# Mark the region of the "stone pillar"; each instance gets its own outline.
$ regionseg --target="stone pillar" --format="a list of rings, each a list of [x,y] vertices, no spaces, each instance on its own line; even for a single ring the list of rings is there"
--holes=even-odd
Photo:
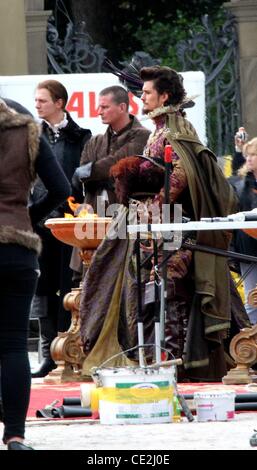
[[[250,138],[257,136],[257,89],[256,85],[257,69],[257,0],[232,0],[223,5],[235,16],[237,24],[239,41],[240,73],[241,102],[242,114],[242,124],[248,131]]]
[[[28,53],[28,68],[30,74],[47,74],[47,47],[46,38],[47,20],[52,11],[44,11],[44,0],[25,0],[25,11],[27,35]]]
[[[27,45],[25,21],[24,6],[24,1],[18,0],[0,0],[0,42],[1,46],[0,63],[0,75],[20,75],[28,73],[28,66]]]
[[[25,11],[42,10],[44,10],[44,0],[24,0],[25,2]]]

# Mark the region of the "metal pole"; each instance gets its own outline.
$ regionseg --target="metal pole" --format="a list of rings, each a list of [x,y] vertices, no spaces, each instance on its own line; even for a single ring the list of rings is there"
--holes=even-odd
[[[155,332],[155,359],[157,363],[161,362],[161,347],[160,326],[160,313],[159,290],[159,283],[158,274],[155,268],[154,272],[154,310]],[[154,267],[158,266],[158,250],[157,241],[154,237],[153,239],[154,257]]]
[[[164,349],[165,345],[165,325],[167,314],[167,264],[163,264],[162,275],[163,280],[161,306],[160,319],[160,323],[162,327],[161,332],[160,330],[161,345]],[[170,205],[170,178],[172,163],[172,152],[173,150],[171,145],[166,145],[164,151],[165,174],[164,191],[164,196],[165,208]],[[166,252],[165,248],[166,244],[165,235],[164,233],[163,240],[163,247],[164,245],[163,256],[165,257]],[[170,217],[170,210],[169,212],[169,219]],[[164,213],[166,215],[166,209]],[[166,223],[165,219],[163,222]]]
[[[144,351],[143,347],[144,343],[143,320],[142,307],[142,302],[141,279],[141,269],[140,262],[141,264],[140,249],[140,233],[137,233],[137,237],[135,245],[136,250],[137,278],[137,282],[138,290],[137,288],[138,306],[137,322],[138,334],[139,356],[139,364],[140,368],[145,366],[144,355]]]

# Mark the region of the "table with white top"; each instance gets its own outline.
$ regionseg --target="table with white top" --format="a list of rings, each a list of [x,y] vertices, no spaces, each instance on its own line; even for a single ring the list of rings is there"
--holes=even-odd
[[[215,221],[211,222],[199,221],[189,221],[191,222],[179,223],[174,223],[142,224],[128,225],[127,229],[129,234],[144,233],[148,232],[153,233],[157,233],[164,234],[169,232],[188,231],[229,230],[233,230],[237,229],[246,230],[252,229],[254,234],[254,228],[257,236],[257,221]]]

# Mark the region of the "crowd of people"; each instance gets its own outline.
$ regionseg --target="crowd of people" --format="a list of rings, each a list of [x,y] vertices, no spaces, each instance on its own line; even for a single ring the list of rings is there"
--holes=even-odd
[[[241,210],[250,210],[257,206],[257,138],[248,141],[246,133],[236,140],[233,184],[225,178],[212,151],[202,144],[192,124],[187,120],[185,110],[189,102],[180,74],[168,67],[154,66],[141,68],[143,114],[153,121],[154,129],[151,133],[129,111],[129,92],[122,86],[105,87],[99,94],[98,113],[108,130],[103,134],[92,136],[90,130],[79,127],[66,109],[68,94],[66,88],[57,80],[47,80],[38,84],[35,93],[35,107],[41,122],[40,127],[26,109],[11,100],[0,101],[0,157],[2,161],[0,173],[0,272],[2,292],[2,303],[0,319],[0,349],[2,408],[4,427],[3,441],[10,450],[32,450],[24,444],[25,420],[29,402],[31,377],[43,377],[56,367],[51,355],[50,346],[57,334],[68,329],[70,317],[63,307],[63,297],[82,277],[82,267],[78,251],[56,240],[44,225],[45,218],[62,217],[68,211],[67,198],[72,194],[78,202],[90,205],[101,217],[114,202],[117,206],[111,226],[111,232],[122,221],[127,225],[131,204],[139,213],[143,206],[151,218],[154,208],[162,215],[163,204],[169,202],[171,221],[175,204],[181,204],[183,216],[191,220],[199,220],[203,217],[223,217]],[[228,250],[232,242],[229,230],[195,232],[192,242],[211,248],[209,254],[183,246],[173,252],[166,263],[167,279],[167,309],[164,327],[165,349],[174,357],[183,357],[183,365],[179,370],[179,380],[220,381],[227,371],[226,350],[232,325],[233,335],[243,327],[257,322],[257,308],[247,304],[236,309],[232,305],[236,293],[226,258],[215,253],[215,248]],[[155,277],[152,260],[145,264],[140,285],[137,277],[135,240],[126,237],[109,238],[107,234],[97,250],[83,280],[80,310],[82,344],[86,357],[84,370],[89,371],[114,354],[113,367],[138,361],[137,350],[138,289],[145,290],[145,285]],[[30,372],[27,342],[30,315],[39,318],[43,360],[38,370]],[[142,305],[145,342],[152,344],[154,340],[154,318],[156,305],[152,302]],[[257,240],[238,230],[233,239],[234,250],[254,256],[257,251]],[[246,295],[257,285],[257,265],[253,266],[249,274],[247,265],[240,263]],[[172,145],[172,168],[169,180],[169,194],[164,191],[165,172],[164,155],[166,145]],[[140,244],[140,258],[145,260],[152,248],[147,241]],[[161,267],[163,256],[160,245],[157,258]],[[127,349],[135,351],[127,354],[115,355]],[[154,360],[151,350],[147,356],[148,361]]]

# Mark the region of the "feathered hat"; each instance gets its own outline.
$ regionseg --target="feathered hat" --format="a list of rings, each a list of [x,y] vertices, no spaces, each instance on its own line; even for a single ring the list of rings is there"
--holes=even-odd
[[[159,65],[160,61],[157,59],[152,59],[150,55],[146,53],[142,52],[136,52],[133,56],[130,63],[123,62],[120,64],[125,66],[121,69],[114,65],[110,60],[106,58],[104,63],[106,68],[111,72],[118,77],[120,81],[127,89],[129,91],[139,98],[142,96],[143,81],[140,77],[140,71],[142,67],[146,67],[154,65]],[[200,95],[195,95],[193,96],[186,96],[182,102],[175,106],[173,105],[162,107],[162,112],[172,112],[181,109],[192,108],[195,104],[194,99]],[[146,119],[154,117],[155,110],[144,117]],[[181,74],[178,74],[182,82],[183,78]]]

